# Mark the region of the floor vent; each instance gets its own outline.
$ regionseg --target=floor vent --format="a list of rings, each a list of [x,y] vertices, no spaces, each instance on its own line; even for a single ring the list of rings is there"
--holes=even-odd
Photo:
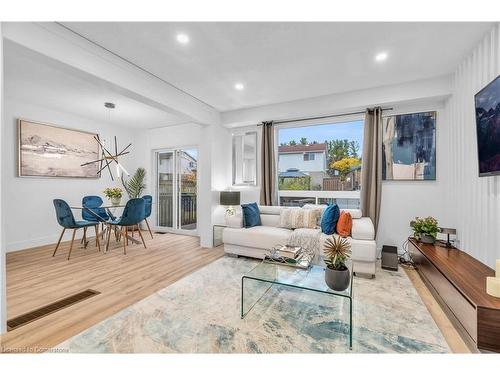
[[[7,321],[7,330],[10,331],[25,325],[48,315],[99,294],[101,293],[94,290],[88,289],[45,306],[14,318]]]
[[[156,231],[153,233],[158,234],[166,234],[170,232],[162,232]]]

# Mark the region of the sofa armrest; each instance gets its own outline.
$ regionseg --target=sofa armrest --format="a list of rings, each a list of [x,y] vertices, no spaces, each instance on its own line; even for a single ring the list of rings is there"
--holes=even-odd
[[[358,240],[374,240],[375,236],[375,232],[373,224],[369,217],[364,217],[360,218],[351,220],[353,221],[351,237]]]
[[[236,212],[233,216],[225,215],[225,223],[227,227],[234,228],[242,228],[243,226],[243,216],[241,212]]]

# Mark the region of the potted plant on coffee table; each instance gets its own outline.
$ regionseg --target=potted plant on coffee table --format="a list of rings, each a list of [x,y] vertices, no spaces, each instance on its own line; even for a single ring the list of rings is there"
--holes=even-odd
[[[436,219],[432,217],[423,218],[417,217],[412,222],[411,220],[410,225],[413,231],[413,234],[415,238],[424,243],[433,244],[436,238],[439,231],[438,223]]]
[[[106,188],[104,191],[105,196],[110,200],[113,206],[117,206],[120,204],[123,193],[122,189],[118,188]]]
[[[327,266],[325,270],[325,281],[329,288],[336,291],[342,291],[348,288],[351,276],[349,269],[346,265],[346,262],[350,256],[351,252],[351,246],[347,239],[337,236],[332,236],[325,241],[324,250],[325,258],[324,260]]]

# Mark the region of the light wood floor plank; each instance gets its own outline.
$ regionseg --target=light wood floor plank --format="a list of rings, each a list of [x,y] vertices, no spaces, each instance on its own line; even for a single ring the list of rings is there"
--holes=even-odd
[[[55,245],[50,245],[7,254],[7,311],[9,319],[86,289],[99,290],[101,294],[9,332],[0,338],[0,348],[22,350],[28,348],[39,350],[50,348],[118,312],[124,308],[146,297],[219,258],[223,255],[223,248],[209,249],[200,247],[198,238],[172,234],[156,234],[152,241],[148,233],[144,233],[148,248],[144,249],[141,245],[130,245],[127,250],[127,255],[123,255],[123,250],[119,243],[112,242],[109,254],[98,253],[94,240],[90,242],[88,248],[84,249],[79,245],[74,247],[71,261],[66,260],[70,241],[62,243],[55,258],[50,257]],[[470,352],[463,340],[423,282],[416,271],[405,269],[414,286],[440,329],[453,352],[458,353]]]
[[[472,353],[468,347],[439,304],[427,287],[416,270],[407,268],[403,268],[412,282],[414,286],[428,310],[444,337],[453,353]]]
[[[9,332],[0,337],[0,345],[4,351],[32,349],[37,351],[52,347],[114,314],[126,307],[146,297],[219,258],[223,255],[223,248],[208,249],[200,246],[198,237],[170,234],[156,234],[154,239],[149,238],[149,233],[145,232],[147,250],[140,244],[127,246],[127,255],[123,255],[123,246],[113,241],[110,245],[110,252],[106,254],[98,252],[93,238],[86,249],[75,244],[71,259],[66,259],[69,249],[69,241],[61,244],[55,257],[51,257],[55,244],[7,254],[7,315],[9,319],[46,305],[60,299],[87,289],[98,290],[100,294]]]

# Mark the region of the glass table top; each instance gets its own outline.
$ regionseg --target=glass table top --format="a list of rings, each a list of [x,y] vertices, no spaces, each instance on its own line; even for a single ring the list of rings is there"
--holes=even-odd
[[[352,285],[353,279],[352,264],[351,260],[346,264],[350,271],[350,278],[349,287],[343,291],[334,291],[327,286],[325,280],[325,271],[326,265],[323,266],[314,264],[307,269],[301,269],[289,266],[263,261],[242,276],[248,278],[283,285],[345,297],[352,298]]]

